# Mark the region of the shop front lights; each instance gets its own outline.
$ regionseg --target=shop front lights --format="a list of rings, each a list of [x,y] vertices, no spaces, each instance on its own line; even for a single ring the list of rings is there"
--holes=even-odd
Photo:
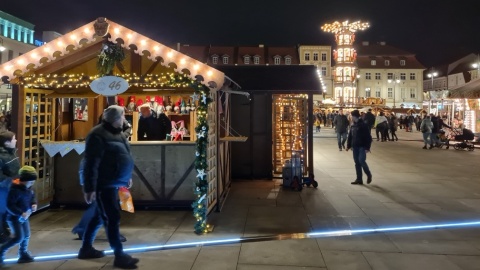
[[[0,52],[2,52],[6,50],[6,46],[5,48],[3,44],[3,40],[4,39],[0,38]]]

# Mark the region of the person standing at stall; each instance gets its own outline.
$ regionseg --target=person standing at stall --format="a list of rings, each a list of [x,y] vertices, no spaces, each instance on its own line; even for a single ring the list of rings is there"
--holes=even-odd
[[[124,252],[122,243],[120,239],[119,225],[120,221],[120,209],[118,191],[118,187],[131,186],[131,180],[133,169],[133,159],[130,152],[129,144],[122,132],[122,125],[125,118],[124,112],[124,108],[113,104],[104,111],[102,124],[95,126],[89,133],[86,138],[83,176],[84,182],[83,189],[85,200],[89,205],[96,200],[98,214],[94,216],[87,226],[83,237],[82,246],[79,251],[78,256],[79,259],[85,259],[100,258],[106,256],[103,251],[97,250],[93,247],[93,243],[98,230],[101,226],[103,219],[103,224],[106,230],[109,243],[114,252],[115,257],[113,266],[124,269],[135,269],[139,259],[132,257]]]
[[[353,157],[355,165],[356,173],[356,178],[354,182],[351,182],[352,185],[363,185],[363,177],[362,168],[367,176],[367,184],[370,184],[372,180],[372,174],[366,162],[366,155],[370,150],[372,139],[371,133],[369,129],[369,126],[360,119],[360,114],[358,110],[353,110],[351,114],[353,120],[353,124],[350,129],[348,136],[347,142],[347,146],[346,150],[353,148]]]
[[[18,158],[15,154],[16,150],[16,141],[15,134],[9,131],[5,131],[0,133],[0,202],[0,243],[7,241],[9,233],[7,229],[6,219],[6,215],[7,207],[6,209],[7,197],[8,191],[12,182],[13,178],[18,175],[18,172],[20,168],[20,164]]]
[[[138,141],[156,141],[165,140],[166,136],[166,132],[162,132],[161,125],[159,120],[148,104],[145,104],[140,107],[141,116],[138,122],[137,137]]]

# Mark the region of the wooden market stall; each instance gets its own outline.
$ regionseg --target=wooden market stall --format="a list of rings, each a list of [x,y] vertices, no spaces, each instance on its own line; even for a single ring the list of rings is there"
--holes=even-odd
[[[124,60],[113,62],[110,74],[129,82],[128,90],[115,98],[116,102],[126,107],[128,117],[135,130],[139,115],[136,107],[140,99],[144,102],[159,103],[161,97],[166,107],[180,100],[190,105],[188,110],[182,106],[181,110],[166,112],[171,121],[183,122],[189,133],[176,141],[138,141],[135,135],[131,139],[131,149],[135,163],[132,193],[135,203],[153,206],[173,206],[190,207],[194,201],[205,208],[207,213],[219,205],[219,198],[224,197],[229,184],[230,143],[220,142],[220,136],[228,136],[228,132],[222,131],[218,124],[217,100],[218,92],[223,89],[225,80],[223,73],[119,24],[100,18],[0,66],[1,81],[13,84],[13,119],[18,119],[13,125],[13,130],[17,133],[20,163],[34,166],[39,172],[36,191],[43,207],[53,202],[58,204],[83,203],[82,194],[78,179],[78,165],[85,147],[83,141],[91,128],[96,125],[103,110],[113,100],[93,92],[88,85],[100,77],[99,72],[105,65],[100,56],[105,53],[112,57],[112,51],[118,50],[124,53]],[[206,181],[206,188],[199,188],[197,180]],[[132,96],[135,100],[133,107],[129,107]]]

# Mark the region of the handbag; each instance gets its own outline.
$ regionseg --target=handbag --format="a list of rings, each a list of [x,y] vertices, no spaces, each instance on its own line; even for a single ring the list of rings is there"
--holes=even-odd
[[[134,213],[133,199],[132,198],[130,191],[125,187],[121,187],[118,192],[119,192],[120,205],[122,210],[130,213]]]

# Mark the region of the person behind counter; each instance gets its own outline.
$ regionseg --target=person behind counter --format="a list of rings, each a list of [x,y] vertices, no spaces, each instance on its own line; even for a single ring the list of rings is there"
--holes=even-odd
[[[166,139],[166,135],[171,132],[171,123],[168,117],[164,113],[160,113],[157,117],[148,104],[145,104],[140,107],[141,116],[138,123],[137,137],[139,141],[158,141]]]

